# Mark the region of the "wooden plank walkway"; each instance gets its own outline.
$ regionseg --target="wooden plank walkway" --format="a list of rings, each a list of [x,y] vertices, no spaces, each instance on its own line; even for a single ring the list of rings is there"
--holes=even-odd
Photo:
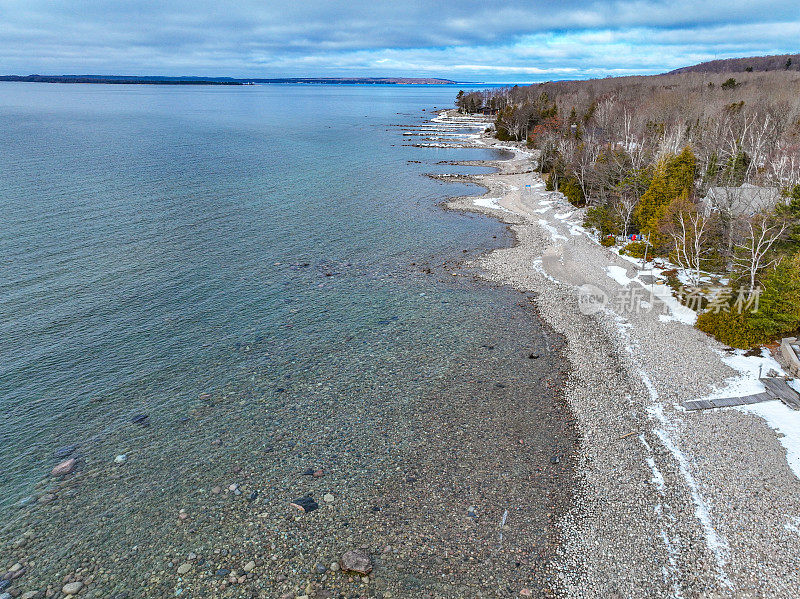
[[[766,391],[762,393],[747,396],[711,399],[690,400],[683,403],[683,407],[688,410],[695,410],[728,407],[753,404],[778,399],[792,409],[800,411],[800,394],[789,386],[785,379],[781,378],[766,377],[759,380],[764,384]]]
[[[693,400],[684,402],[683,407],[688,410],[695,410],[728,407],[758,403],[769,400],[776,399],[768,393],[764,392],[759,394],[739,397],[733,397],[725,398]]]
[[[773,395],[778,399],[791,408],[795,410],[800,409],[800,394],[789,386],[785,379],[779,378],[760,378],[761,382],[765,385],[766,392]]]

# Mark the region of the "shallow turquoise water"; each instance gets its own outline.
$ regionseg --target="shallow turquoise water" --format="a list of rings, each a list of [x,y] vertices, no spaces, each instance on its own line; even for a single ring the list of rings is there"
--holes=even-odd
[[[382,276],[402,277],[409,265],[481,246],[503,229],[491,221],[445,213],[435,205],[444,195],[466,193],[467,188],[430,181],[422,173],[458,170],[435,162],[489,157],[486,151],[412,148],[401,129],[428,118],[421,109],[449,105],[456,90],[448,87],[350,86],[157,87],[4,84],[0,89],[0,261],[0,408],[4,414],[0,500],[6,506],[31,493],[31,485],[50,468],[52,450],[64,444],[81,443],[121,425],[137,412],[175,414],[200,394],[234,384],[268,362],[288,362],[343,336],[377,327],[385,318],[422,316],[448,290],[433,282],[386,285]],[[270,357],[255,359],[241,349],[253,344],[271,344]],[[352,350],[367,357],[377,349],[368,340]],[[461,318],[443,316],[443,326],[462,327]],[[291,374],[290,364],[275,379]],[[419,293],[433,297],[420,304]]]
[[[59,588],[67,579],[85,581],[87,597],[277,597],[312,586],[324,596],[360,596],[362,580],[318,570],[354,546],[368,547],[377,566],[369,589],[404,597],[510,596],[523,587],[547,588],[547,561],[555,546],[552,523],[570,491],[569,453],[575,438],[558,398],[564,374],[557,338],[537,321],[528,296],[452,274],[466,256],[509,241],[503,226],[488,218],[443,211],[443,198],[482,190],[427,178],[425,172],[480,172],[446,162],[494,157],[486,150],[410,147],[421,139],[401,133],[430,119],[431,107],[450,105],[457,89],[437,86],[297,86],[199,87],[2,84],[0,92],[0,405],[3,416],[0,450],[0,564],[21,563],[25,573],[12,584],[20,592]],[[50,478],[57,448],[75,444],[76,473]],[[289,504],[294,498],[331,493],[335,500],[302,517]],[[218,573],[241,569],[252,559],[257,569],[234,582]],[[147,428],[130,422],[137,414],[149,414]],[[177,565],[191,559],[191,574],[178,575]],[[325,471],[321,478],[303,475],[308,469]]]

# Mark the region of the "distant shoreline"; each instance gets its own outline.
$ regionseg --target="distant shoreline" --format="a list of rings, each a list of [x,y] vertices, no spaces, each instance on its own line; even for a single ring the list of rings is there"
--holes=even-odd
[[[2,75],[0,81],[10,82],[94,84],[128,84],[171,85],[236,85],[273,84],[362,85],[453,85],[459,82],[438,78],[327,78],[255,78],[251,79],[220,77],[205,77],[126,76],[79,75]]]

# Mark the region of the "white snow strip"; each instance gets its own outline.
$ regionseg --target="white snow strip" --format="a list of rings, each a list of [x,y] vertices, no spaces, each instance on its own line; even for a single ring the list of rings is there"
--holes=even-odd
[[[579,236],[585,234],[589,235],[589,234],[586,230],[586,229],[581,226],[573,224],[570,227],[570,235],[577,236]]]
[[[710,510],[700,491],[699,485],[692,474],[689,461],[685,454],[675,445],[666,429],[670,425],[663,411],[663,406],[657,403],[649,408],[649,412],[664,428],[655,428],[653,432],[658,436],[665,448],[669,450],[677,462],[680,471],[689,489],[692,499],[695,504],[695,515],[702,526],[707,546],[714,556],[717,566],[717,576],[721,583],[730,589],[732,585],[725,571],[729,549],[727,541],[715,530],[710,514]],[[648,376],[644,371],[640,371],[641,378],[650,392],[651,398],[657,398],[658,394]]]
[[[638,373],[649,394],[652,404],[648,409],[651,418],[655,419],[662,427],[653,429],[654,434],[659,438],[664,446],[673,456],[686,483],[695,506],[695,514],[703,529],[706,545],[714,556],[717,563],[717,576],[722,585],[731,588],[732,584],[728,578],[725,569],[729,548],[726,540],[714,529],[709,508],[700,492],[699,486],[691,472],[688,459],[682,451],[674,444],[667,431],[670,423],[663,411],[663,406],[659,401],[659,395],[649,376],[645,371],[640,369]],[[616,325],[622,336],[627,342],[627,351],[633,355],[634,349],[629,330],[633,327],[629,322],[612,312]]]
[[[547,230],[550,234],[553,240],[567,240],[567,237],[558,233],[557,229],[549,224],[545,219],[539,219],[538,224],[543,228]]]
[[[661,491],[665,490],[665,481],[660,471],[657,467],[653,458],[649,456],[646,461],[651,470],[653,474],[651,481]]]
[[[546,271],[543,266],[542,258],[535,258],[532,262],[533,268],[542,275],[549,280],[554,283],[559,283],[559,281],[557,280],[548,273]]]
[[[661,503],[655,506],[656,516],[661,524],[660,535],[666,550],[669,563],[669,569],[665,565],[662,569],[665,584],[672,580],[673,592],[673,598],[678,599],[682,597],[679,582],[681,578],[678,563],[679,551],[677,547],[680,543],[677,539],[673,542],[670,538],[666,528],[665,519],[674,522],[675,518]],[[646,460],[654,475],[651,481],[656,486],[661,497],[665,497],[666,486],[664,479],[653,458],[649,456]],[[652,449],[646,440],[644,434],[640,434],[639,439],[649,454],[652,454]]]
[[[671,286],[660,284],[646,286],[652,289],[653,295],[666,304],[670,311],[670,315],[660,315],[659,320],[663,322],[675,321],[687,325],[693,326],[697,319],[697,313],[680,303],[677,298],[673,296]]]

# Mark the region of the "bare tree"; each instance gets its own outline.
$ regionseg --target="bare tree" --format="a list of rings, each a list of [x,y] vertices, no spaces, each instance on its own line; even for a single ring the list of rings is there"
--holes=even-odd
[[[614,210],[618,217],[621,224],[622,232],[623,236],[627,236],[633,218],[633,214],[638,203],[638,198],[624,193],[614,204]]]
[[[737,227],[740,237],[736,247],[737,252],[734,257],[734,264],[742,269],[748,274],[750,286],[748,295],[752,296],[755,291],[756,282],[761,271],[779,261],[780,257],[770,257],[772,248],[786,233],[789,224],[784,220],[777,220],[770,215],[761,213],[749,218],[744,218],[737,221]]]
[[[679,267],[683,269],[690,278],[691,285],[698,286],[700,281],[702,263],[711,248],[707,244],[708,238],[712,223],[712,219],[699,212],[695,204],[688,200],[675,200],[670,207],[665,224],[663,228],[673,242],[673,258]]]

